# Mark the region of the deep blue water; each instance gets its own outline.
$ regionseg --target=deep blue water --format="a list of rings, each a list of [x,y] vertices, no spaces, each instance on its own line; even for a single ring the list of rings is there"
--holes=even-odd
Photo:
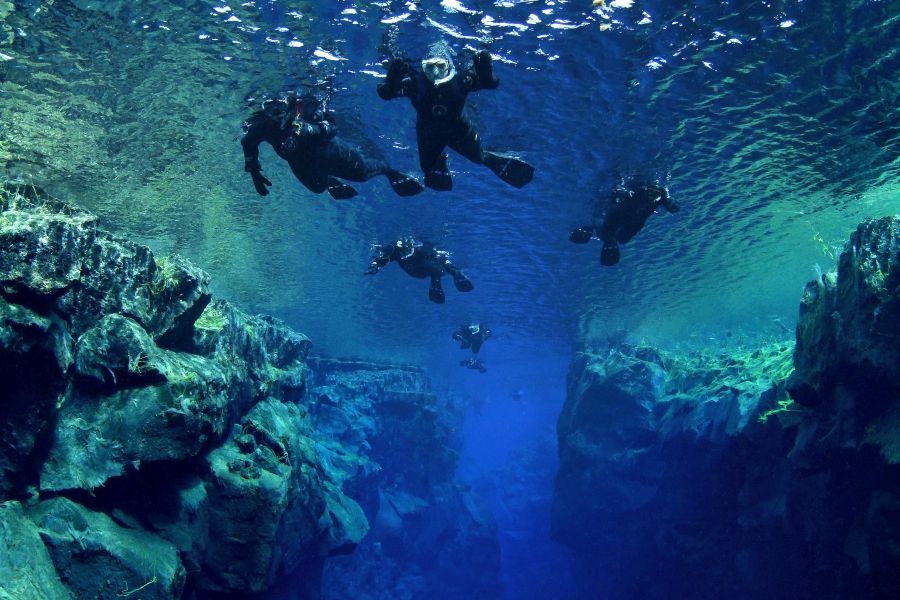
[[[589,0],[421,2],[98,2],[74,0],[65,3],[19,2],[6,11],[0,54],[3,174],[37,181],[54,194],[76,197],[116,229],[162,253],[180,252],[211,273],[215,292],[249,310],[277,315],[312,338],[317,352],[417,363],[430,368],[439,386],[459,390],[472,400],[460,473],[489,494],[503,533],[504,571],[510,598],[525,598],[553,573],[536,568],[532,553],[542,553],[544,566],[564,563],[560,548],[542,538],[554,469],[553,425],[565,393],[564,378],[572,349],[624,330],[630,337],[670,346],[718,346],[790,336],[803,283],[832,265],[839,247],[862,217],[900,213],[900,1],[692,2],[618,0],[606,9],[593,9]],[[382,179],[362,185],[360,197],[341,204],[304,191],[270,150],[261,153],[265,173],[274,183],[270,197],[259,198],[242,169],[239,125],[265,95],[319,81],[329,93],[344,137],[417,174],[412,108],[405,100],[381,102],[374,90],[383,72],[377,47],[390,23],[398,26],[400,46],[415,57],[435,38],[492,51],[500,88],[471,95],[468,102],[488,148],[516,151],[538,169],[534,181],[521,191],[507,187],[487,170],[452,156],[455,190],[396,199]],[[619,267],[601,270],[598,245],[574,246],[567,241],[568,231],[588,221],[596,201],[620,172],[664,179],[683,208],[677,215],[659,215],[626,247]],[[410,234],[432,238],[444,246],[475,283],[476,291],[463,296],[448,286],[446,306],[428,303],[426,285],[393,268],[363,279],[371,244]],[[462,354],[449,339],[454,328],[468,319],[485,320],[496,333],[481,352],[489,370],[484,376],[458,367]],[[497,487],[498,472],[520,487],[513,498]]]

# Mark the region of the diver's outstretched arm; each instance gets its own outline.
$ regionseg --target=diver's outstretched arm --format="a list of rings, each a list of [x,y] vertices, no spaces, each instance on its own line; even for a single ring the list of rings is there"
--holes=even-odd
[[[670,213],[674,213],[680,211],[680,206],[678,202],[670,198],[668,194],[668,190],[666,188],[662,188],[662,194],[660,200],[663,207]]]
[[[389,59],[387,76],[384,81],[378,85],[377,92],[380,97],[385,100],[390,100],[397,97],[409,95],[411,86],[415,77],[415,71],[407,59],[395,56]]]
[[[257,113],[244,123],[244,136],[240,139],[245,160],[244,170],[250,174],[257,193],[264,196],[269,194],[268,187],[273,184],[261,173],[262,168],[259,162],[259,144],[265,140],[267,136],[268,122],[262,113]]]
[[[491,53],[485,50],[481,50],[473,55],[472,60],[473,75],[472,80],[471,90],[474,91],[482,89],[496,89],[499,85],[499,79],[493,75],[492,58]]]
[[[262,112],[256,113],[243,123],[243,130],[244,134],[241,140],[241,144],[245,160],[245,171],[261,170],[259,163],[259,144],[265,140],[268,127],[264,116]]]

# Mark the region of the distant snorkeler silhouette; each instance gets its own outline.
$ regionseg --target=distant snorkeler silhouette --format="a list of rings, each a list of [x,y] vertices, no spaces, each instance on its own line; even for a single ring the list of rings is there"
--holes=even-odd
[[[416,278],[430,278],[429,299],[433,302],[440,304],[445,303],[445,294],[442,287],[441,278],[445,272],[452,276],[456,289],[461,292],[471,292],[474,288],[472,282],[450,261],[448,252],[436,249],[430,242],[419,242],[412,238],[405,238],[394,242],[376,246],[372,261],[365,275],[373,275],[390,262],[396,262],[407,273]]]
[[[619,244],[627,243],[641,230],[650,216],[661,206],[671,213],[677,212],[680,208],[678,203],[669,198],[667,188],[652,184],[642,184],[633,180],[625,184],[621,184],[614,189],[607,203],[598,203],[592,225],[575,229],[569,236],[570,241],[580,244],[588,243],[592,238],[595,230],[603,244],[601,252],[601,265],[610,266],[617,264],[620,258]]]
[[[491,330],[486,327],[483,323],[474,322],[469,324],[465,324],[459,327],[452,335],[452,339],[460,343],[460,349],[472,349],[473,354],[477,354],[480,350],[482,345],[492,334]]]
[[[393,169],[388,163],[364,156],[359,148],[349,144],[337,137],[337,128],[333,112],[325,110],[322,102],[314,95],[299,96],[291,94],[278,99],[265,101],[262,108],[243,123],[244,135],[241,142],[245,159],[245,169],[251,176],[256,191],[261,195],[268,195],[271,182],[262,174],[259,159],[259,143],[268,142],[279,156],[287,161],[293,173],[306,188],[317,194],[328,191],[335,200],[349,199],[359,194],[355,188],[341,181],[364,182],[378,175],[385,175],[395,193],[401,196],[412,196],[424,190],[423,186],[412,177]]]
[[[473,357],[466,360],[461,361],[460,365],[469,369],[477,370],[482,374],[486,372],[487,370],[483,362],[475,357]]]
[[[431,45],[418,68],[408,59],[400,55],[394,43],[388,46],[389,61],[385,81],[378,85],[377,92],[382,99],[389,100],[402,96],[409,98],[416,112],[416,128],[420,165],[425,175],[425,185],[438,191],[452,190],[452,180],[448,165],[448,156],[444,149],[448,146],[474,163],[485,165],[504,181],[516,188],[521,188],[532,180],[534,169],[531,165],[507,153],[483,151],[479,135],[466,114],[465,103],[469,92],[485,89],[491,90],[498,87],[500,81],[493,75],[492,58],[489,52],[464,50],[459,57],[459,72],[453,60],[454,52],[446,42],[440,41]]]

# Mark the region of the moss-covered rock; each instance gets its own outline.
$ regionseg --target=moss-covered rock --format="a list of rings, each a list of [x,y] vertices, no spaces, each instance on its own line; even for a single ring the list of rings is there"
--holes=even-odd
[[[22,506],[16,501],[0,503],[0,600],[64,600],[74,598],[71,593],[60,580],[50,556],[40,537],[38,529],[34,522],[25,516]]]
[[[163,600],[180,598],[186,575],[174,546],[161,538],[144,531],[121,527],[105,514],[92,511],[66,498],[55,498],[37,504],[27,512],[38,526],[60,577],[76,598],[109,598],[131,595],[140,590],[140,598]]]
[[[198,585],[201,589],[219,592],[262,591],[303,564],[333,553],[352,550],[368,530],[368,522],[357,504],[343,496],[319,466],[309,426],[298,406],[268,400],[258,404],[246,415],[234,437],[208,455],[210,478],[205,505],[211,527],[208,536],[210,543],[204,546],[197,562],[205,567]]]
[[[866,401],[885,406],[897,397],[897,383],[900,379],[900,217],[886,217],[861,223],[848,242],[840,256],[837,271],[807,284],[801,303],[797,330],[796,371],[791,381],[791,393],[798,402],[812,406],[828,400],[830,388],[837,386],[867,387],[870,396]],[[893,399],[879,400],[886,395]]]
[[[219,592],[240,596],[264,591],[288,573],[305,573],[316,582],[325,556],[353,549],[369,527],[361,508],[340,490],[341,478],[333,477],[299,401],[304,393],[310,340],[273,318],[248,315],[220,300],[211,304],[205,274],[176,257],[156,259],[150,250],[103,231],[92,216],[29,187],[0,188],[0,340],[0,422],[4,443],[0,451],[0,498],[41,498],[28,512],[38,524],[62,581],[75,597],[111,597],[174,598]]]
[[[207,275],[179,257],[156,260],[149,249],[112,235],[101,229],[95,217],[47,196],[37,189],[4,184],[0,194],[0,245],[5,249],[0,256],[0,288],[8,298],[21,299],[23,304],[39,306],[64,316],[70,323],[70,331],[74,338],[94,326],[103,316],[112,313],[125,314],[137,321],[161,344],[175,346],[191,338],[193,323],[210,299]]]

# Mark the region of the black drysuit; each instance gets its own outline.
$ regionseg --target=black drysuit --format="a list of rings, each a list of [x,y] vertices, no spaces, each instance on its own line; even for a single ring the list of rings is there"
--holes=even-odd
[[[366,273],[373,275],[381,268],[392,262],[397,262],[401,269],[413,277],[422,279],[430,278],[429,298],[436,303],[443,304],[445,300],[445,295],[442,288],[441,279],[444,273],[449,273],[453,278],[455,286],[459,291],[464,292],[472,291],[475,287],[456,266],[451,263],[447,252],[438,250],[431,244],[427,242],[412,247],[408,244],[394,242],[378,246],[376,253]]]
[[[671,213],[677,212],[680,208],[677,202],[670,199],[665,188],[654,185],[639,185],[633,184],[627,187],[617,187],[612,193],[607,204],[599,204],[595,211],[593,224],[573,231],[569,240],[578,243],[586,243],[595,230],[603,243],[601,254],[601,264],[608,266],[618,263],[620,255],[619,244],[628,242],[643,228],[648,218],[661,206]]]
[[[335,199],[345,199],[357,195],[354,188],[341,182],[338,178],[356,182],[364,182],[378,175],[387,176],[398,195],[410,195],[423,191],[421,185],[413,179],[392,169],[385,161],[372,159],[363,155],[359,148],[336,137],[337,129],[333,114],[319,109],[304,112],[300,101],[275,101],[267,103],[266,108],[253,114],[244,124],[244,135],[241,142],[245,159],[245,170],[251,174],[258,193],[267,195],[270,182],[261,175],[258,145],[267,141],[279,156],[287,161],[293,173],[302,184],[315,194],[328,190]]]
[[[522,161],[507,155],[483,150],[479,135],[466,114],[465,104],[468,93],[483,89],[496,89],[500,83],[493,73],[491,54],[483,50],[474,54],[465,50],[460,65],[460,72],[447,82],[435,84],[407,59],[395,57],[391,59],[385,81],[378,85],[377,92],[382,99],[389,100],[403,96],[409,98],[416,112],[416,130],[420,165],[425,175],[425,185],[441,191],[452,188],[445,150],[447,146],[477,164],[484,164],[510,185],[521,188],[533,177],[533,167]]]

